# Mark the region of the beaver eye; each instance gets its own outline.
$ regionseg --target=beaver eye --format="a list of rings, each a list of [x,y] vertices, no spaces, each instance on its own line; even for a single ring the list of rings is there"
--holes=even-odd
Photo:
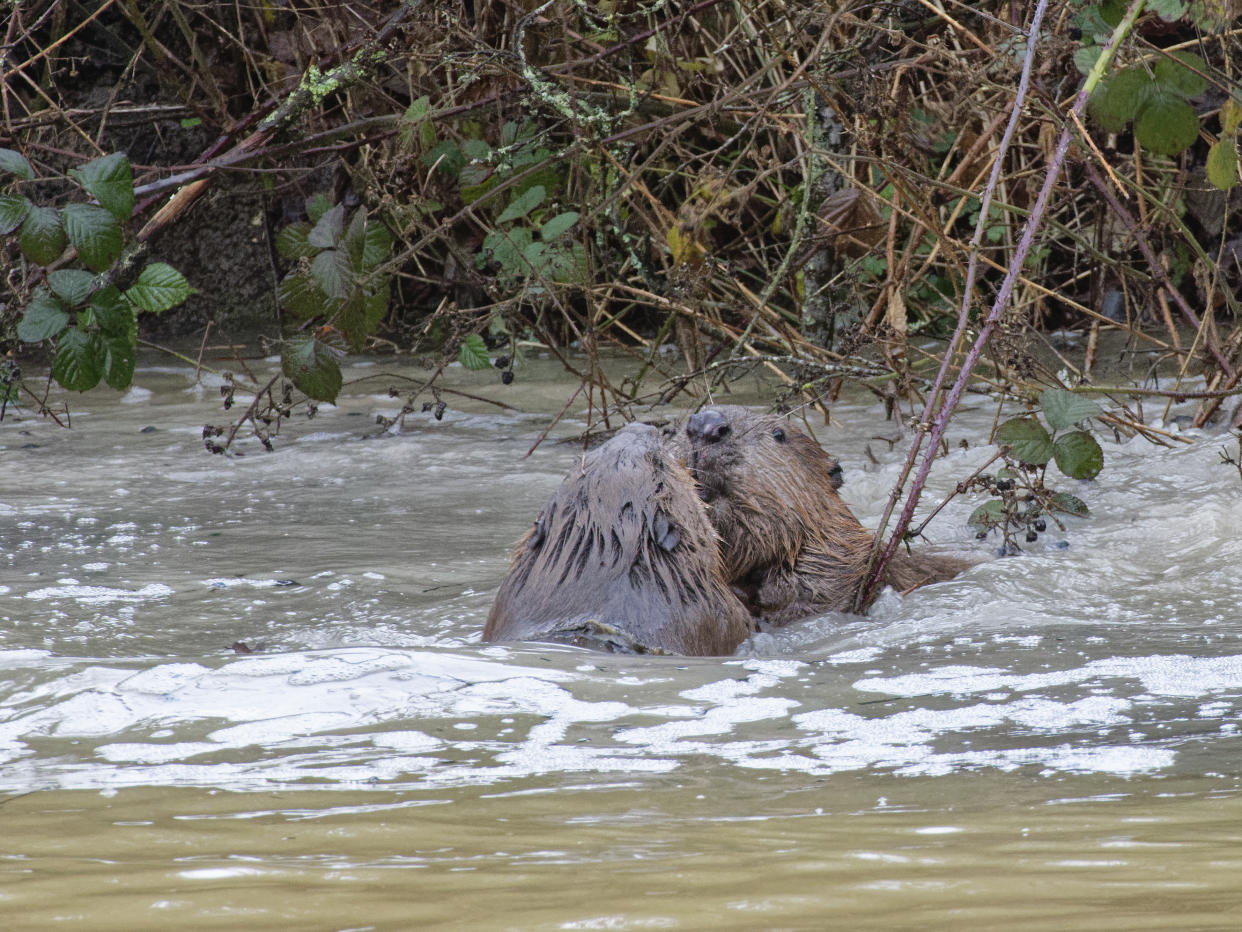
[[[786,440],[786,434],[782,428],[776,427],[778,428],[773,429],[772,434],[773,438],[779,443],[784,443]]]

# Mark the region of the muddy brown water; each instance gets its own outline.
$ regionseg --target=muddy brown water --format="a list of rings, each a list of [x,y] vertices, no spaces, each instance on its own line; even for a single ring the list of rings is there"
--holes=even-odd
[[[341,404],[290,424],[271,455],[249,444],[238,459],[202,453],[201,425],[222,422],[215,379],[150,357],[121,401],[103,391],[72,398],[72,432],[10,410],[0,429],[0,918],[2,928],[385,929],[426,928],[567,929],[1233,929],[1242,926],[1242,483],[1219,459],[1228,436],[1203,432],[1169,450],[1104,437],[1106,469],[1097,483],[1061,482],[1091,506],[1092,517],[1047,534],[1022,557],[1000,559],[963,526],[977,500],[952,503],[929,531],[934,542],[984,559],[960,579],[905,596],[885,594],[867,619],[834,614],[753,638],[731,659],[626,658],[544,645],[481,645],[478,636],[511,547],[574,459],[572,446],[550,443],[524,455],[575,388],[550,361],[533,360],[503,395],[493,373],[450,372],[449,386],[505,398],[514,412],[456,399],[441,421],[415,414],[400,433],[376,436],[375,415],[394,413],[386,364],[352,359]],[[865,523],[874,523],[904,450],[873,405],[843,403],[817,435],[845,464],[845,497]],[[978,398],[949,432],[953,453],[933,473],[940,494],[984,460],[992,406]],[[553,436],[583,428],[580,409]]]

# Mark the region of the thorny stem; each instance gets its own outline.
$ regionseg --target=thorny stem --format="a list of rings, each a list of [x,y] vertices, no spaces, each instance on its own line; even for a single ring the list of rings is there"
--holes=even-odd
[[[885,524],[925,438],[928,442],[904,506],[886,546],[873,566],[856,596],[854,610],[860,610],[867,604],[896,549],[903,541],[950,418],[964,391],[972,370],[1001,320],[1039,228],[1068,152],[1075,120],[1081,115],[1089,97],[1110,63],[1120,42],[1128,35],[1145,6],[1147,0],[1131,0],[1124,16],[1114,30],[1074,101],[1068,119],[1064,122],[1042,186],[990,311],[974,342],[961,363],[956,379],[932,417],[932,408],[969,322],[969,311],[973,296],[973,282],[968,278],[957,328],[943,362],[907,459],[902,480],[895,487],[884,515]],[[1004,149],[1023,108],[1035,51],[1035,44],[1048,0],[1040,0],[1035,10],[1027,37],[1027,52],[1010,122],[988,183],[973,244],[980,240],[982,225],[986,223],[988,203],[999,176],[997,168],[1005,153]],[[974,248],[970,260],[973,269],[977,253]]]

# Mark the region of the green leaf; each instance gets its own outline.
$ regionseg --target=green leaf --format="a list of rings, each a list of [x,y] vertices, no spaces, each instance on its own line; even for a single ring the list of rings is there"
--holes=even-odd
[[[24,155],[11,149],[0,149],[0,171],[7,171],[7,173],[16,175],[29,181],[35,181],[35,169],[31,168]]]
[[[1090,72],[1098,59],[1101,52],[1100,47],[1093,44],[1089,44],[1080,48],[1075,52],[1073,60],[1077,70],[1084,76]]]
[[[87,267],[97,272],[107,270],[122,252],[123,240],[120,224],[114,215],[101,207],[82,204],[69,204],[62,209],[62,223],[71,243],[77,248],[79,256]]]
[[[334,248],[338,243],[343,232],[345,209],[343,205],[336,205],[322,214],[308,235],[308,243],[312,246],[320,248]]]
[[[305,204],[309,220],[312,225],[317,223],[333,206],[333,202],[329,195],[323,192],[319,192],[308,198]]]
[[[391,254],[392,242],[392,237],[386,225],[382,221],[372,220],[367,223],[362,259],[362,266],[364,270],[371,270],[388,260]]]
[[[517,227],[507,231],[496,231],[485,237],[482,251],[479,255],[479,264],[481,268],[489,255],[500,265],[507,275],[522,275],[526,269],[521,255],[532,240],[531,231],[525,227]]]
[[[480,370],[489,368],[491,364],[485,341],[479,334],[470,334],[461,344],[459,351],[459,360],[465,368],[472,370]]]
[[[123,339],[132,347],[137,337],[137,311],[131,302],[123,298],[120,292],[115,286],[109,285],[95,294],[90,303],[91,315],[106,338],[115,339]]]
[[[1157,83],[1186,97],[1193,97],[1203,93],[1207,87],[1207,83],[1201,73],[1207,70],[1207,64],[1201,57],[1186,51],[1171,52],[1171,58],[1161,58],[1155,65],[1154,76]]]
[[[540,235],[544,242],[550,242],[566,231],[576,223],[579,218],[579,213],[575,211],[566,211],[555,216],[542,225]]]
[[[91,295],[95,278],[92,273],[81,269],[61,269],[50,272],[47,277],[48,284],[54,294],[70,307],[85,303]]]
[[[15,174],[26,180],[34,180],[34,170],[26,158],[14,150],[0,147],[0,171]]]
[[[1103,453],[1098,443],[1091,435],[1081,431],[1076,431],[1058,437],[1053,444],[1055,461],[1059,470],[1068,477],[1078,479],[1092,479],[1101,471],[1103,464]]]
[[[104,351],[104,377],[107,384],[114,389],[120,390],[128,387],[132,381],[135,365],[135,345],[127,336],[105,336],[101,340]]]
[[[549,249],[548,244],[541,242],[532,242],[525,247],[522,252],[522,260],[525,267],[524,272],[533,277],[542,276],[549,263],[551,256],[544,253]]]
[[[275,244],[279,255],[284,258],[292,260],[303,257],[313,256],[318,250],[309,244],[308,237],[311,227],[309,223],[300,221],[289,225],[280,230],[275,239]]]
[[[411,102],[401,118],[403,122],[417,123],[422,120],[427,116],[429,109],[429,97],[424,95]]]
[[[1199,121],[1192,106],[1176,94],[1159,88],[1135,119],[1134,130],[1136,138],[1142,146],[1156,153],[1171,156],[1181,153],[1199,137]]]
[[[429,97],[424,95],[411,102],[402,116],[399,137],[401,147],[409,148],[415,139],[423,135],[422,131],[428,128],[429,124],[426,120],[429,109]]]
[[[389,281],[385,276],[379,288],[367,293],[356,289],[345,302],[341,302],[333,317],[333,322],[338,329],[342,331],[351,345],[356,349],[362,349],[368,338],[372,335],[387,312],[389,292]]]
[[[195,292],[180,272],[166,263],[154,262],[145,267],[132,287],[125,292],[125,297],[143,310],[153,313],[160,313],[180,304]]]
[[[16,229],[25,219],[32,205],[30,201],[24,196],[12,194],[0,195],[0,235],[6,235]]]
[[[1051,507],[1058,512],[1080,517],[1086,516],[1089,512],[1087,505],[1075,496],[1064,493],[1054,493],[1051,498]]]
[[[563,284],[570,283],[587,284],[589,277],[589,267],[587,253],[582,244],[574,242],[568,250],[558,249],[552,259],[550,272],[554,281]]]
[[[75,327],[67,330],[57,340],[56,353],[51,371],[57,382],[69,391],[86,391],[97,385],[103,375],[106,352],[97,334],[88,334]]]
[[[356,278],[345,250],[339,249],[324,249],[311,261],[311,276],[329,298],[345,299],[355,287]]]
[[[1230,97],[1222,104],[1219,116],[1223,133],[1227,135],[1233,135],[1242,123],[1242,104]]]
[[[1011,448],[1014,455],[1023,463],[1031,465],[1046,465],[1053,457],[1053,445],[1047,431],[1034,418],[1015,418],[1004,423],[997,430],[996,439],[997,443]]]
[[[100,205],[119,221],[128,220],[133,210],[135,199],[130,163],[124,153],[110,153],[69,171],[70,176],[75,178],[89,194],[98,200]]]
[[[543,202],[546,196],[545,186],[536,184],[523,193],[515,197],[497,219],[496,223],[504,223],[524,217]]]
[[[1040,394],[1040,408],[1050,427],[1055,431],[1064,430],[1087,418],[1097,416],[1102,410],[1098,404],[1088,398],[1060,388],[1049,388]]]
[[[296,388],[314,400],[330,403],[334,403],[342,385],[342,377],[339,364],[340,352],[311,337],[301,336],[286,342],[282,355],[282,373],[293,382]]]
[[[437,144],[438,137],[432,122],[428,120],[420,123],[418,128],[419,140],[420,145],[425,149],[429,150],[435,147]]]
[[[352,215],[349,223],[345,229],[342,242],[348,255],[352,271],[361,271],[365,232],[367,225],[367,217],[365,209],[359,208]]]
[[[484,140],[477,138],[468,138],[463,141],[461,145],[461,153],[467,160],[484,161],[489,159],[492,151],[490,145]]]
[[[365,297],[364,306],[364,317],[365,337],[373,334],[388,313],[391,288],[391,278],[383,275],[377,287],[368,290]]]
[[[968,525],[978,530],[987,530],[1003,523],[1005,515],[1004,505],[1001,500],[995,499],[986,502],[974,510],[968,519]]]
[[[374,268],[388,259],[391,247],[392,238],[383,222],[376,218],[367,216],[365,210],[359,209],[355,213],[345,234],[344,240],[347,246],[351,262],[356,271],[367,271]]]
[[[57,336],[68,324],[70,319],[69,315],[60,302],[45,288],[41,287],[36,289],[17,327],[17,336],[19,340],[29,343],[35,343]]]
[[[453,140],[443,140],[423,156],[423,161],[428,167],[435,166],[437,170],[455,178],[459,175],[465,163],[465,159],[459,146]]]
[[[1147,6],[1148,10],[1154,13],[1166,22],[1172,23],[1180,19],[1186,12],[1187,4],[1181,0],[1149,0]]]
[[[1238,160],[1235,142],[1232,138],[1221,138],[1210,147],[1206,162],[1206,172],[1209,182],[1219,190],[1226,191],[1238,184]]]
[[[1142,67],[1130,66],[1108,77],[1097,89],[1089,101],[1090,112],[1097,122],[1108,132],[1119,132],[1133,119],[1155,92],[1155,83]]]
[[[1126,10],[1127,4],[1124,0],[1103,0],[1098,5],[1100,16],[1110,27],[1116,27],[1120,22]]]
[[[40,265],[47,265],[55,261],[65,249],[67,241],[62,225],[59,212],[51,208],[39,206],[31,206],[21,229],[18,243],[22,253],[31,261]]]
[[[285,276],[278,288],[278,299],[281,306],[290,312],[302,318],[311,318],[327,313],[329,309],[329,298],[310,276],[295,270]]]

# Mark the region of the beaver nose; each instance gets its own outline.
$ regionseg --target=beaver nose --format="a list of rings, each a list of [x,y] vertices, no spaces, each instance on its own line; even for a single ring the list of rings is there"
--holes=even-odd
[[[719,411],[707,410],[691,415],[687,423],[687,433],[691,440],[700,443],[717,443],[730,434],[730,427],[725,418]]]

